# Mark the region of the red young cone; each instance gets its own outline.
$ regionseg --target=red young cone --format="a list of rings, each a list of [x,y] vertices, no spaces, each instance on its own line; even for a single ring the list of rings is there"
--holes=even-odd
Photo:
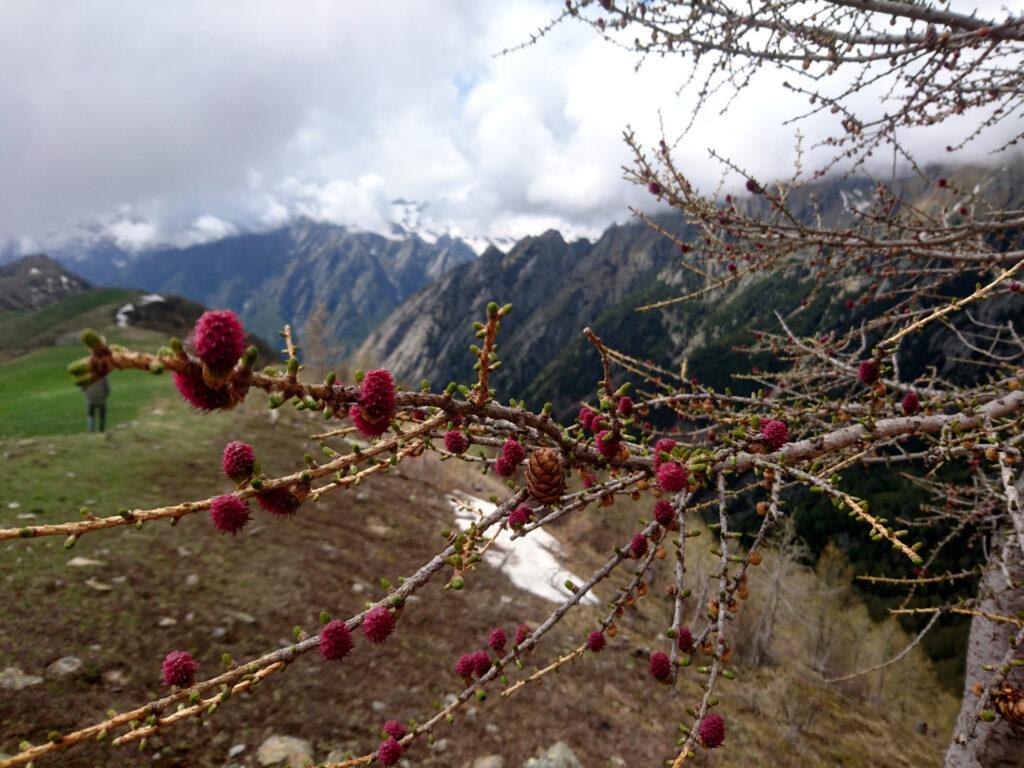
[[[516,628],[515,643],[517,646],[522,645],[532,632],[531,628],[526,624],[521,624]]]
[[[501,655],[504,651],[507,640],[507,636],[504,630],[500,628],[495,628],[490,631],[488,642],[489,647],[497,653]]]
[[[667,439],[661,439],[656,442],[652,460],[655,471],[660,467],[663,460],[661,457],[661,453],[670,454],[677,444],[674,440]]]
[[[689,479],[687,470],[682,465],[674,461],[661,463],[657,471],[657,477],[659,485],[664,491],[674,493],[682,490],[687,487]]]
[[[770,451],[778,451],[788,440],[788,427],[786,423],[781,421],[769,419],[765,419],[760,426],[760,438]]]
[[[509,477],[515,472],[515,465],[509,462],[504,455],[499,455],[494,462],[494,470],[496,474],[502,477]]]
[[[467,680],[472,677],[474,668],[474,654],[463,654],[457,661],[454,668],[455,674],[462,678]]]
[[[461,454],[467,450],[469,446],[469,442],[466,436],[459,430],[453,429],[445,433],[444,440],[444,444],[447,451],[453,454]]]
[[[222,532],[235,534],[244,528],[251,518],[248,503],[231,494],[224,494],[213,499],[210,508],[210,517],[216,528]]]
[[[376,438],[385,433],[396,411],[396,396],[394,383],[390,373],[384,368],[367,372],[362,382],[359,404],[351,406],[350,415],[355,425],[365,437]]]
[[[508,525],[514,528],[524,526],[529,522],[532,510],[526,505],[521,505],[508,514]]]
[[[245,349],[245,331],[234,312],[230,310],[206,311],[197,321],[192,332],[192,340],[197,355],[215,375],[222,375],[230,371],[241,357]]]
[[[638,559],[642,557],[647,553],[648,547],[648,541],[646,536],[642,533],[637,533],[632,539],[630,545],[630,553],[634,558]]]
[[[905,415],[909,416],[917,413],[920,407],[920,403],[919,396],[914,392],[907,392],[901,400],[901,406]]]
[[[660,652],[656,652],[650,655],[649,667],[651,675],[657,680],[662,681],[666,680],[671,675],[671,666],[669,658],[665,653]]]
[[[384,766],[392,766],[398,763],[403,751],[401,745],[393,738],[389,738],[380,744],[376,753],[377,760]]]
[[[579,411],[578,420],[585,428],[590,429],[592,421],[597,414],[597,413],[587,406],[582,406]]]
[[[386,722],[381,730],[396,740],[401,740],[406,734],[406,729],[400,721],[393,719]]]
[[[320,636],[320,648],[322,656],[325,660],[341,660],[353,649],[353,641],[350,632],[344,620],[336,619],[329,622],[323,629]]]
[[[706,748],[711,749],[719,747],[724,742],[725,734],[725,730],[724,719],[719,715],[715,713],[708,713],[700,722],[698,729],[698,734],[702,743]]]
[[[491,665],[491,661],[489,656],[486,651],[480,650],[471,655],[473,666],[473,671],[476,677],[480,677],[487,673],[490,669]]]
[[[184,399],[193,407],[199,410],[210,411],[225,408],[231,405],[231,398],[227,391],[212,388],[205,381],[201,368],[191,363],[184,372],[172,372],[172,381]]]
[[[378,606],[370,611],[365,617],[363,623],[363,633],[367,640],[374,643],[383,643],[392,632],[394,628],[394,619],[389,609],[383,606]]]
[[[277,517],[290,517],[295,515],[301,503],[299,499],[287,488],[276,488],[259,493],[256,497],[258,503],[263,510]]]
[[[679,650],[689,654],[693,649],[693,639],[691,631],[688,627],[680,627],[678,631],[677,643]]]
[[[246,443],[239,441],[232,441],[226,445],[222,455],[222,471],[229,478],[239,483],[250,478],[252,474],[255,462],[255,455],[252,447]]]
[[[664,527],[670,526],[675,520],[676,515],[672,505],[668,500],[662,499],[656,502],[654,509],[654,517],[657,522]]]
[[[524,447],[514,437],[509,437],[505,442],[502,448],[502,456],[511,467],[517,467],[524,459],[526,455]]]
[[[162,676],[164,684],[181,688],[190,687],[193,683],[195,673],[199,667],[198,663],[191,654],[185,651],[172,651],[167,654],[162,664]]]
[[[859,366],[858,373],[859,382],[869,386],[874,384],[879,380],[881,371],[879,362],[873,359],[862,361]]]
[[[599,431],[595,436],[595,445],[602,456],[606,458],[612,459],[618,456],[621,443],[621,438],[617,433],[607,430]]]

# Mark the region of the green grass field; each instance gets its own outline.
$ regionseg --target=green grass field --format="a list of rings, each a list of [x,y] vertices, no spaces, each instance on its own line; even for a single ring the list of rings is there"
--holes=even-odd
[[[166,466],[184,467],[201,454],[215,464],[221,446],[211,441],[229,419],[223,414],[196,414],[180,401],[175,392],[163,390],[164,397],[155,397],[156,391],[133,391],[140,422],[129,429],[115,429],[105,435],[89,434],[84,431],[84,421],[75,410],[72,430],[65,432],[38,433],[32,438],[0,441],[15,480],[0,497],[6,502],[16,501],[17,508],[0,510],[9,525],[15,511],[35,515],[32,522],[37,524],[73,520],[82,506],[88,506],[99,514],[111,514],[124,505],[135,508],[165,503],[170,499],[166,485],[153,481]],[[217,472],[207,472],[203,479],[206,485],[218,486]],[[162,384],[167,387],[170,381],[163,379]]]
[[[153,352],[167,340],[159,333],[135,328],[119,328],[113,324],[114,314],[119,306],[137,296],[138,292],[119,289],[96,289],[65,299],[34,312],[0,312],[0,439],[76,434],[86,431],[85,398],[66,371],[68,364],[86,355],[88,350],[79,343],[53,345],[56,340],[75,336],[84,328],[95,327],[105,334],[109,342],[122,344]],[[168,376],[142,376],[132,373],[115,372],[111,377],[111,394],[108,402],[107,429],[134,420],[160,393],[173,394],[173,388]]]
[[[83,347],[47,347],[0,364],[0,438],[71,434],[85,431],[85,399],[78,387],[74,385],[66,369],[67,365],[83,355]],[[173,389],[169,376],[141,376],[137,374],[115,372],[111,377],[111,394],[108,402],[107,429],[135,418],[143,407],[150,403],[158,393],[170,393]]]

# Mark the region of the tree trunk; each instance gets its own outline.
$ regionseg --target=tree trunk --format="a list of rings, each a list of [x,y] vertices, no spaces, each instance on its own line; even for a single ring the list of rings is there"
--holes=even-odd
[[[772,650],[774,642],[774,632],[784,575],[790,569],[793,559],[793,541],[795,537],[795,527],[792,517],[787,517],[778,547],[768,586],[765,592],[765,603],[753,635],[753,639],[747,658],[750,666],[759,667],[772,660]]]
[[[971,623],[963,701],[953,740],[946,754],[945,768],[1019,768],[1024,765],[1024,733],[1014,731],[1002,717],[990,723],[976,721],[975,714],[978,698],[972,690],[976,683],[987,684],[993,673],[982,670],[982,665],[989,664],[998,667],[1010,647],[1010,640],[1018,631],[1014,625],[1004,622],[994,622],[975,616]],[[989,565],[980,585],[980,593],[984,598],[980,608],[984,611],[1002,615],[1015,616],[1024,611],[1024,568],[1016,537],[1006,538],[995,536]],[[1020,679],[1011,673],[1010,681],[1020,687]],[[1005,570],[997,561],[1001,555],[1006,566]],[[973,739],[968,734],[972,726],[975,730]]]

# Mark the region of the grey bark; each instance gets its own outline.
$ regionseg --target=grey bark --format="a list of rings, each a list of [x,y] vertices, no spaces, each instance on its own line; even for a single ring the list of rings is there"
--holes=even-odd
[[[952,742],[946,754],[944,768],[1019,768],[1024,765],[1024,733],[1015,730],[1001,717],[990,723],[976,721],[977,698],[972,689],[976,683],[987,684],[993,673],[981,669],[985,663],[999,667],[1018,628],[1006,622],[993,622],[977,616],[972,619],[967,658],[963,700]],[[1024,611],[1024,559],[1015,538],[996,536],[993,540],[988,567],[980,585],[981,610],[1002,615],[1015,616]],[[1021,677],[1014,678],[1012,671],[1010,681],[1020,687]],[[1018,489],[1024,485],[1023,481],[1017,484]],[[969,734],[973,728],[973,739]]]

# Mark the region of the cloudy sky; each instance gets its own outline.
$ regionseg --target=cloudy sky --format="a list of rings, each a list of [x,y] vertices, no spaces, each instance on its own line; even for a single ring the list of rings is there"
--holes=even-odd
[[[0,0],[0,244],[11,242],[24,251],[87,232],[103,234],[128,247],[209,240],[235,231],[272,227],[298,215],[380,231],[394,215],[392,201],[400,198],[429,204],[424,212],[435,228],[473,237],[517,237],[556,227],[570,234],[593,235],[611,221],[627,219],[629,204],[651,205],[650,196],[623,181],[621,167],[628,159],[620,135],[629,122],[647,140],[657,137],[658,108],[668,126],[682,125],[691,103],[691,94],[675,95],[686,74],[677,61],[658,61],[634,72],[630,56],[578,25],[564,25],[534,46],[502,58],[493,54],[525,38],[559,10],[559,0],[353,0],[309,1],[213,0],[190,2]],[[763,178],[787,172],[793,156],[792,129],[779,124],[802,106],[770,80],[747,94],[729,119],[707,115],[681,148],[687,170],[703,183],[714,183],[718,173],[706,153],[712,143]],[[811,136],[823,126],[805,125]]]

